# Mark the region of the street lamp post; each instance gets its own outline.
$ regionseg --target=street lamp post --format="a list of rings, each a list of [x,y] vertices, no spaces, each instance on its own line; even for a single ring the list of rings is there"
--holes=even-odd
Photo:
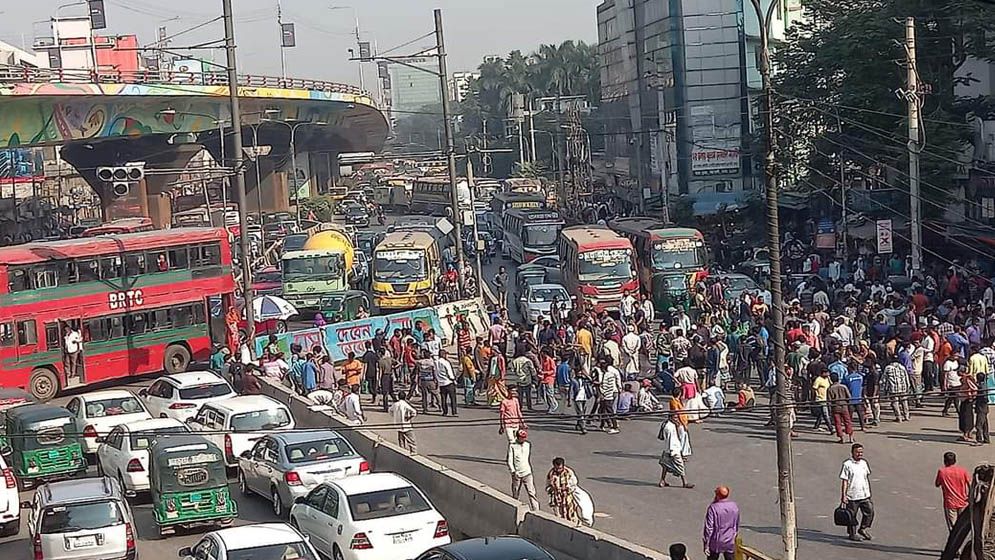
[[[355,24],[354,30],[355,34],[355,38],[357,45],[357,49],[359,48],[360,36],[360,24],[357,9],[350,5],[335,5],[328,8],[332,11],[345,9],[352,11]],[[363,61],[359,61],[359,84],[360,90],[365,90],[365,82],[363,70]]]
[[[758,21],[760,45],[760,72],[762,77],[764,130],[766,147],[765,166],[766,209],[767,213],[773,329],[771,338],[774,348],[773,354],[776,380],[776,398],[772,404],[775,418],[779,502],[781,523],[781,534],[784,547],[784,560],[795,560],[797,547],[796,516],[793,486],[790,415],[791,397],[785,370],[784,326],[777,183],[777,169],[775,155],[773,108],[769,38],[772,17],[779,4],[779,0],[771,0],[765,12],[759,0],[750,0]]]
[[[296,140],[295,139],[296,131],[299,127],[309,125],[322,126],[328,123],[321,121],[303,121],[292,124],[286,121],[263,119],[263,122],[282,124],[290,129],[290,146],[293,184],[297,226],[299,231],[301,228],[301,209],[299,191],[299,186],[297,182]]]

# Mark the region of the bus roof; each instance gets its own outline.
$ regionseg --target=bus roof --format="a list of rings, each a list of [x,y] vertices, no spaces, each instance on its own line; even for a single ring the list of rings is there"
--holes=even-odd
[[[515,200],[540,201],[544,203],[546,200],[545,196],[539,195],[540,194],[517,192],[500,192],[494,194],[493,198],[504,201],[511,200]]]
[[[168,248],[173,246],[227,239],[229,234],[225,229],[190,227],[125,234],[109,235],[87,238],[46,242],[36,242],[0,248],[0,265],[14,265],[38,263],[53,260],[117,254],[128,251]]]
[[[611,229],[627,234],[636,235],[646,234],[653,240],[659,239],[680,237],[703,238],[702,234],[698,229],[681,227],[669,227],[661,220],[649,217],[625,217],[613,219],[608,223]]]
[[[590,225],[582,225],[565,228],[560,233],[567,241],[577,245],[578,250],[599,249],[632,248],[631,242],[606,226]]]
[[[422,231],[396,231],[386,235],[384,239],[377,246],[374,250],[388,249],[423,249],[428,247],[435,243],[436,238],[428,232]]]

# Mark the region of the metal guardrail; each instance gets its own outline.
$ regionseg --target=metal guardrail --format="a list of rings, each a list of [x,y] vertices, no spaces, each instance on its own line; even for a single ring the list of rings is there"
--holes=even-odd
[[[43,69],[9,65],[0,65],[0,84],[30,83],[147,84],[151,85],[228,86],[228,77],[225,71],[207,72],[184,72],[169,70],[145,70],[131,71],[55,68],[57,69]],[[243,87],[267,87],[289,89],[301,89],[358,95],[363,95],[373,100],[372,94],[353,85],[316,80],[243,74],[238,77],[238,86]]]

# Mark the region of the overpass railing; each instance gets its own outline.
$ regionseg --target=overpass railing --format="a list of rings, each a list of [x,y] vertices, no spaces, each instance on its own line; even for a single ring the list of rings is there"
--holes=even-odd
[[[33,83],[148,84],[228,86],[228,77],[225,71],[189,72],[170,70],[150,70],[124,71],[109,69],[75,69],[59,68],[51,69],[35,68],[11,65],[0,65],[0,84]],[[364,95],[373,99],[371,94],[353,85],[317,80],[241,74],[238,78],[238,85],[242,87],[267,87],[289,89],[301,89],[359,95]]]

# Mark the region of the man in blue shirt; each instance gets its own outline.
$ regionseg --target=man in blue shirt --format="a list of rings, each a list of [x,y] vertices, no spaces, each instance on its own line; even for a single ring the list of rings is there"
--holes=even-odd
[[[314,354],[308,353],[300,366],[301,378],[301,389],[303,394],[306,395],[314,391],[317,387],[317,369],[314,362]]]
[[[555,378],[555,384],[559,393],[565,396],[566,406],[570,408],[570,403],[571,369],[566,355],[563,355],[556,369]]]
[[[851,410],[856,410],[861,431],[866,431],[865,418],[866,409],[863,401],[864,367],[855,360],[851,359],[849,363],[849,371],[846,376],[842,379],[843,384],[849,389],[851,396]]]

